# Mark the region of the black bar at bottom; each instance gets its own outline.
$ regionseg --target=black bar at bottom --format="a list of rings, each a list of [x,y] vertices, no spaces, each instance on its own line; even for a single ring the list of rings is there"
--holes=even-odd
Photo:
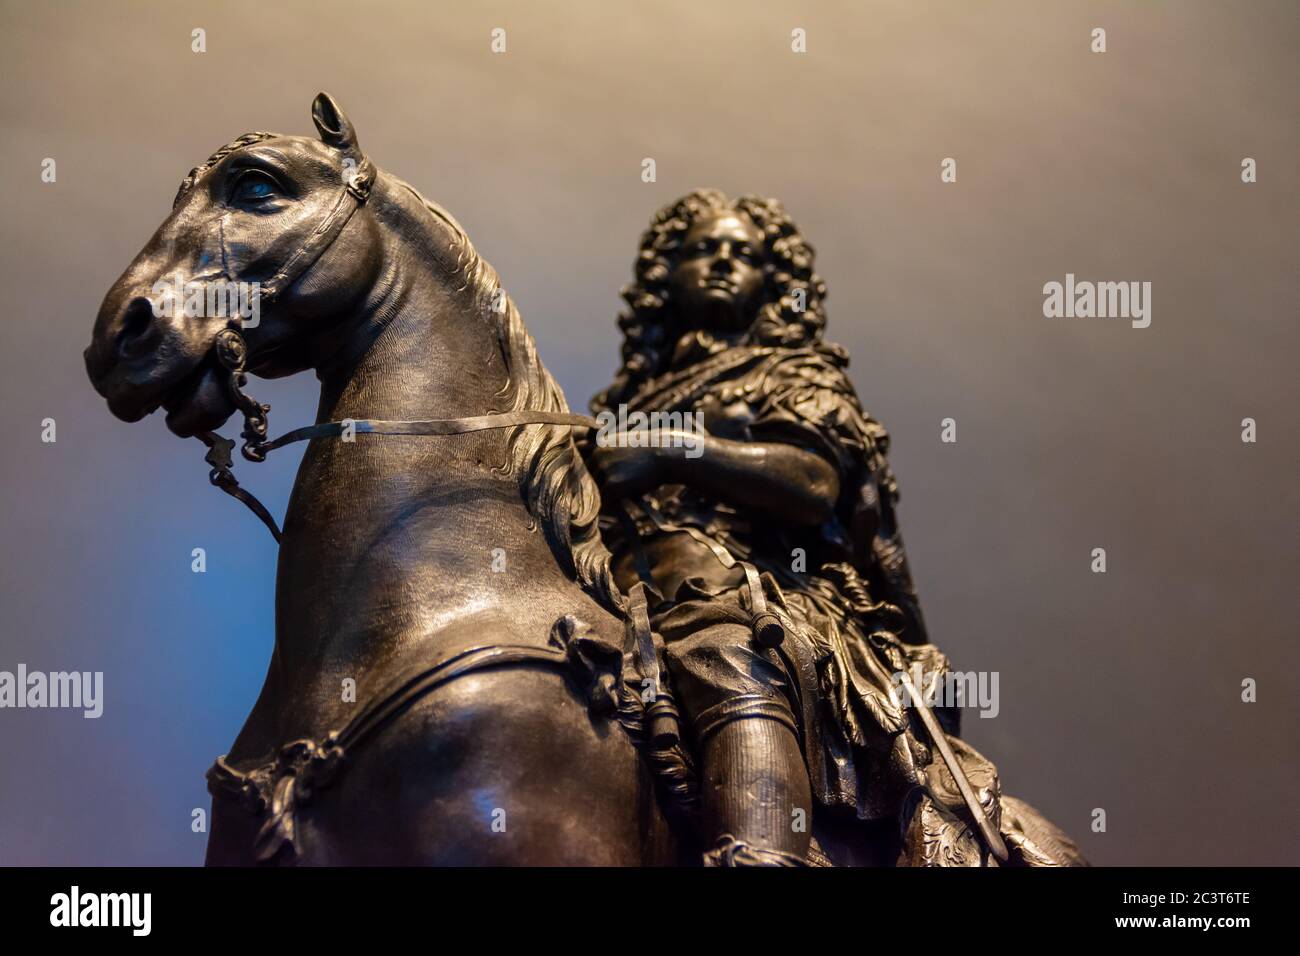
[[[506,933],[532,943],[549,939],[586,948],[620,948],[639,938],[644,946],[671,946],[678,938],[713,938],[719,946],[781,948],[772,932],[794,931],[805,950],[841,941],[867,949],[888,938],[936,946],[1001,944],[1018,938],[1026,945],[1097,936],[1185,939],[1193,935],[1227,942],[1260,928],[1290,935],[1295,910],[1282,914],[1296,884],[1295,869],[851,870],[340,869],[336,870],[90,869],[0,868],[0,924],[5,934],[78,935],[82,941],[144,938],[147,893],[147,938],[261,946],[270,941],[337,943],[348,938],[417,939],[462,950],[480,943],[496,945]]]

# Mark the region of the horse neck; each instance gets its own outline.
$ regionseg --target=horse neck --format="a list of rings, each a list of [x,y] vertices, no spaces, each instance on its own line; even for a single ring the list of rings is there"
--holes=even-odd
[[[517,479],[507,471],[507,429],[441,437],[357,435],[354,442],[327,439],[312,441],[302,461],[286,517],[277,584],[277,666],[288,696],[337,694],[337,680],[351,675],[361,686],[364,674],[387,674],[438,653],[440,643],[454,643],[454,625],[495,619],[507,605],[528,639],[543,645],[555,613],[543,596],[520,609],[521,589],[578,591],[557,563],[520,496]],[[394,255],[387,285],[349,326],[353,331],[335,357],[318,368],[322,383],[318,421],[452,418],[501,411],[508,371],[489,316],[474,314],[460,283],[437,277],[428,261],[409,255]]]

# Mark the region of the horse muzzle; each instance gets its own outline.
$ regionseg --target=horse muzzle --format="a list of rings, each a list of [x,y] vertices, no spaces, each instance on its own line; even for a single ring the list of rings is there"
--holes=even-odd
[[[106,296],[97,318],[91,342],[84,352],[85,367],[92,386],[105,399],[113,415],[127,422],[136,422],[161,407],[168,411],[168,427],[183,438],[221,425],[235,409],[227,397],[218,368],[209,357],[212,339],[211,320],[156,315],[151,298],[117,287]]]

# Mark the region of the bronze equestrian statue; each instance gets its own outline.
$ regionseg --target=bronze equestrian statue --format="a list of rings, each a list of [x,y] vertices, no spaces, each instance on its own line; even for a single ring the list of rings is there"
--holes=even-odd
[[[735,780],[697,737],[686,673],[674,660],[694,628],[667,637],[653,627],[692,604],[681,588],[698,578],[686,557],[656,556],[654,536],[620,554],[617,573],[606,545],[666,502],[643,466],[619,463],[593,435],[598,422],[569,411],[508,296],[452,216],[365,157],[351,122],[325,93],[311,108],[320,139],[256,132],[239,137],[190,172],[170,215],[104,298],[85,357],[89,378],[117,417],[134,422],[162,407],[172,433],[204,442],[212,483],[247,504],[279,539],[275,648],[261,694],[231,749],[207,775],[214,798],[209,864],[463,864],[661,865],[718,862],[1078,863],[1070,841],[1026,807],[998,794],[992,771],[956,780],[930,752],[927,740],[981,772],[966,747],[940,733],[923,701],[901,713],[894,693],[821,681],[819,690],[848,700],[860,732],[842,753],[910,755],[915,777],[859,761],[813,775],[808,834],[769,860],[739,818],[719,811],[709,789]],[[716,615],[714,591],[747,582],[720,607],[739,613],[758,643],[743,654],[791,656],[828,648],[854,657],[824,672],[852,682],[877,668],[907,664],[917,653],[899,638],[916,609],[887,584],[905,580],[888,557],[889,526],[870,532],[887,547],[855,574],[850,561],[830,561],[794,582],[730,518],[716,527],[714,560],[732,577],[705,571],[700,620]],[[243,418],[243,457],[256,462],[288,442],[309,440],[282,528],[233,476],[233,443],[215,433],[236,412]],[[274,378],[310,369],[322,381],[317,423],[269,440],[266,407],[244,392],[248,374]],[[651,330],[626,328],[632,353],[663,354],[662,364],[629,362],[610,397],[655,408],[677,400],[656,388],[697,365],[704,352],[666,353]],[[778,809],[803,801],[810,777],[783,737],[776,762],[755,764]],[[731,321],[737,354],[834,350],[811,339],[776,344],[756,334],[748,300]],[[805,447],[806,432],[781,446],[775,432],[753,448],[790,458],[824,479],[848,451]],[[799,734],[801,760],[815,768],[828,750],[808,721],[830,701],[806,700],[770,722]],[[730,410],[691,392],[732,447],[718,455],[752,456]],[[911,786],[894,820],[865,814],[876,779]],[[766,241],[752,250],[765,279],[752,305],[768,317],[777,264]],[[830,485],[808,493],[798,529],[829,515]],[[816,613],[840,614],[847,600],[855,616],[833,639]],[[843,804],[847,772],[868,781],[855,808]],[[699,478],[693,493],[729,509],[713,478]],[[705,353],[712,318],[683,312]],[[734,843],[720,854],[713,830],[736,817]],[[254,319],[228,305],[246,287],[254,290]],[[606,508],[583,458],[584,450],[609,486]],[[934,831],[950,842],[932,854],[916,847]],[[962,782],[978,790],[974,809],[956,794]],[[164,307],[159,298],[169,282],[184,291]],[[888,714],[860,711],[891,700]]]

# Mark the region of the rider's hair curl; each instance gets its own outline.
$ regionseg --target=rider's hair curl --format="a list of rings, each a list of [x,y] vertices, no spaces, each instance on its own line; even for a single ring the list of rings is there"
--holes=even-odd
[[[624,334],[622,364],[611,385],[592,400],[593,410],[612,407],[630,398],[648,380],[665,371],[680,332],[669,283],[688,232],[698,220],[728,212],[739,213],[751,220],[763,236],[764,288],[757,317],[746,337],[747,344],[792,347],[806,346],[820,341],[826,322],[824,307],[827,286],[813,268],[814,250],[777,200],[748,195],[731,200],[719,190],[699,189],[660,209],[643,235],[634,268],[634,281],[621,292],[629,308],[617,320]]]

